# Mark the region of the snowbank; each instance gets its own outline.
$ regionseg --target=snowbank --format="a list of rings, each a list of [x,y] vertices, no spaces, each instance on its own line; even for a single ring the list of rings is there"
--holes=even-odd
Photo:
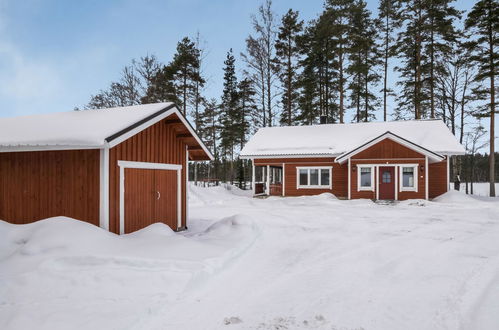
[[[445,203],[471,203],[477,200],[461,192],[453,190],[451,190],[433,199],[432,201],[436,202]]]

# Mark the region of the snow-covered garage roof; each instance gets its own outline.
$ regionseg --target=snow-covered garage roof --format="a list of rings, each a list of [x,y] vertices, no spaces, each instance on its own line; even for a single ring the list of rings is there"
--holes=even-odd
[[[443,155],[464,154],[464,148],[441,120],[409,120],[404,121],[358,123],[340,124],[329,124],[305,126],[268,127],[259,129],[255,135],[250,139],[241,152],[241,156],[245,158],[266,157],[313,156],[337,156],[347,153],[384,134],[389,132],[431,151]]]
[[[100,148],[112,145],[133,133],[141,130],[168,116],[175,116],[179,122],[183,123],[188,131],[205,152],[208,158],[213,158],[190,125],[178,110],[173,103],[155,103],[141,105],[93,110],[87,110],[42,114],[5,118],[0,118],[0,152],[32,150]]]

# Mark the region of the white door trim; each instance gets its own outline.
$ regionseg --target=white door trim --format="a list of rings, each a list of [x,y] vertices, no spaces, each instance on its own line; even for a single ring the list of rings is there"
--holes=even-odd
[[[119,210],[119,233],[124,235],[125,219],[125,207],[124,203],[125,187],[125,168],[148,169],[173,170],[177,170],[177,228],[181,228],[182,213],[181,202],[182,204],[181,183],[181,177],[182,165],[176,164],[153,163],[145,162],[139,162],[118,160],[118,165],[120,169],[119,176],[120,187],[119,190],[119,201],[120,205]]]

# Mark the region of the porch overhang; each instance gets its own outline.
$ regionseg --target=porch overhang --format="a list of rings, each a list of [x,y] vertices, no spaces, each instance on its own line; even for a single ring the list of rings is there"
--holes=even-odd
[[[399,136],[387,130],[386,132],[371,140],[349,151],[342,154],[335,159],[336,163],[343,164],[351,158],[357,154],[369,148],[386,139],[389,139],[402,145],[417,152],[422,154],[427,157],[430,163],[439,162],[445,159],[445,156],[427,149],[421,146]]]

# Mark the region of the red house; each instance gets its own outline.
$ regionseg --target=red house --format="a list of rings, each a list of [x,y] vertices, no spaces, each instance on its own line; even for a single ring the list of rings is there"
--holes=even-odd
[[[214,158],[183,116],[171,102],[127,107],[45,114],[0,119],[0,220],[18,224],[23,224],[54,216],[66,216],[91,223],[115,233],[129,233],[156,222],[163,222],[175,230],[185,229],[187,221],[187,161],[210,160]]]
[[[241,158],[251,159],[253,164],[253,189],[255,195],[295,196],[320,194],[327,192],[346,199],[366,198],[381,200],[430,199],[449,191],[449,156],[464,154],[464,149],[441,120],[411,120],[403,121],[339,124],[328,124],[309,126],[295,126],[262,128],[250,139],[241,152]]]

